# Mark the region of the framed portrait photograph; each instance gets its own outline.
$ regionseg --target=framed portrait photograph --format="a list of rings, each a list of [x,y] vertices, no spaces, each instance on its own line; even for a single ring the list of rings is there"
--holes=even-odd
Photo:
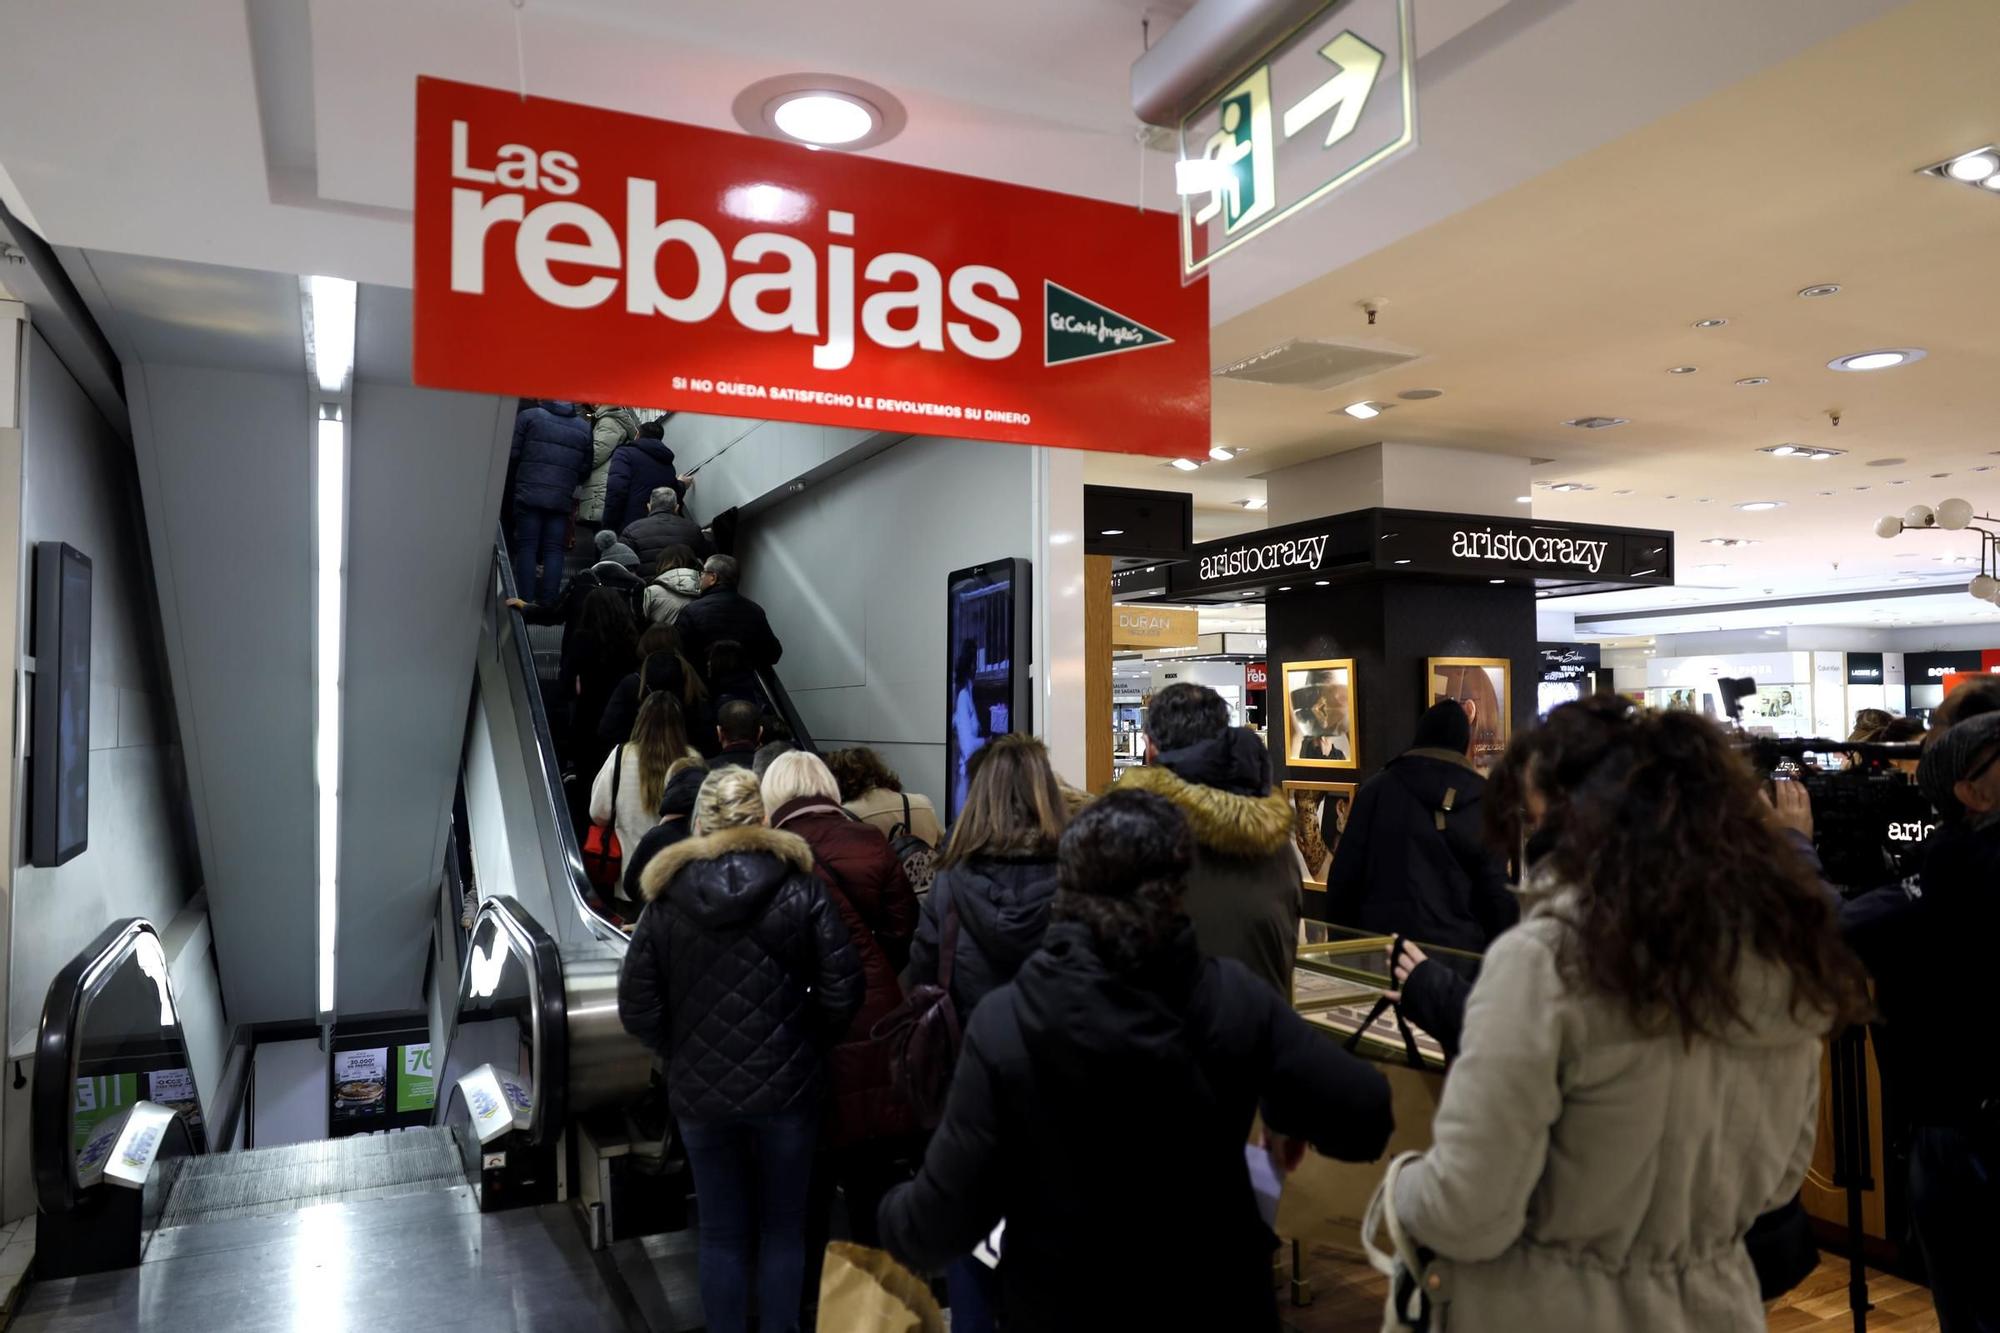
[[[1357,784],[1351,783],[1291,780],[1283,783],[1283,788],[1294,813],[1294,837],[1306,867],[1305,879],[1309,887],[1325,890],[1329,871],[1357,789]]]
[[[1511,738],[1510,663],[1507,659],[1439,657],[1426,660],[1426,697],[1428,706],[1445,701],[1457,702],[1465,710],[1472,733],[1472,760],[1482,773],[1490,771],[1498,762]]]
[[[1283,663],[1285,763],[1298,766],[1353,770],[1359,767],[1356,728],[1357,709],[1353,658]]]

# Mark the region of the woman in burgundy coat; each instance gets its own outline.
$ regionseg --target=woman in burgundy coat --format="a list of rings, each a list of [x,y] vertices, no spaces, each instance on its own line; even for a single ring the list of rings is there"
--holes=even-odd
[[[771,826],[801,836],[812,850],[816,870],[847,925],[862,963],[865,993],[861,1009],[829,1059],[831,1094],[816,1175],[816,1216],[827,1218],[835,1185],[846,1198],[851,1238],[870,1246],[877,1244],[876,1211],[883,1194],[907,1175],[922,1148],[916,1116],[895,1088],[887,1045],[869,1040],[874,1026],[903,1002],[898,975],[906,964],[919,913],[918,902],[899,861],[881,832],[842,808],[835,778],[817,755],[796,751],[777,757],[763,778],[763,794]]]

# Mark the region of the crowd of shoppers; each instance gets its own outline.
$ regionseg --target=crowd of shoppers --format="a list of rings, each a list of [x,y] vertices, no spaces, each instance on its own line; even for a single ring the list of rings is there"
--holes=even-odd
[[[1162,689],[1147,710],[1147,760],[1094,800],[1065,786],[1034,738],[995,736],[966,765],[964,806],[952,828],[872,750],[804,753],[772,733],[753,681],[783,651],[728,555],[706,558],[678,531],[633,599],[617,541],[552,602],[580,639],[571,686],[604,737],[589,808],[627,847],[625,893],[643,902],[620,983],[620,1015],[656,1051],[696,1184],[708,1326],[765,1329],[798,1328],[829,1235],[880,1245],[921,1273],[944,1274],[956,1329],[1276,1328],[1270,1228],[1258,1208],[1244,1151],[1258,1130],[1280,1174],[1307,1148],[1359,1163],[1380,1157],[1392,1128],[1387,1081],[1295,1015],[1289,986],[1304,900],[1291,811],[1261,740],[1200,685]],[[2000,686],[1979,685],[1941,710],[1917,774],[1941,821],[1917,882],[1842,906],[1809,853],[1810,813],[1798,783],[1766,791],[1720,727],[1686,712],[1649,713],[1608,697],[1567,705],[1516,738],[1489,782],[1472,764],[1465,711],[1442,704],[1419,718],[1414,745],[1359,790],[1329,873],[1326,915],[1358,929],[1485,955],[1476,972],[1398,945],[1394,967],[1404,1013],[1438,1037],[1452,1059],[1427,1150],[1391,1169],[1392,1206],[1425,1260],[1437,1327],[1478,1329],[1761,1329],[1764,1269],[1752,1228],[1792,1212],[1815,1141],[1823,1039],[1870,1014],[1868,971],[1878,985],[1889,1072],[1915,1121],[1910,1211],[1946,1332],[1991,1326],[1978,1264],[2000,1238],[2000,1080],[1957,1020],[1984,1000],[1980,951],[2000,919]],[[882,1028],[922,988],[942,987],[963,1033],[941,1119],[927,1136]],[[935,850],[935,877],[920,895],[903,861],[903,840]],[[681,518],[678,489],[663,485],[637,523]],[[1911,734],[1903,719],[1861,719],[1871,738]],[[616,602],[630,635],[605,627]]]

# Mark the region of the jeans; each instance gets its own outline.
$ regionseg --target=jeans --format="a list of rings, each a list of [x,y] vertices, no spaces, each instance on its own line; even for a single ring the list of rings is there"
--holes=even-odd
[[[517,505],[515,509],[513,552],[515,581],[518,595],[525,600],[546,606],[555,604],[561,588],[565,550],[570,530],[569,510],[544,509]],[[542,568],[538,582],[536,577],[537,564]]]
[[[706,1121],[682,1120],[681,1130],[695,1184],[699,1215],[699,1279],[708,1333],[748,1333],[750,1273],[754,1235],[760,1333],[795,1333],[799,1326],[804,1272],[806,1216],[819,1118],[817,1110]]]
[[[979,1260],[968,1255],[955,1260],[947,1269],[947,1284],[952,1333],[994,1333],[996,1326],[992,1294],[998,1275]]]
[[[2000,1289],[1994,1285],[1990,1271],[1995,1254],[2000,1254],[2000,1152],[1991,1144],[1955,1128],[1920,1127],[1915,1134],[1910,1167],[1911,1212],[1942,1333],[2000,1333]]]

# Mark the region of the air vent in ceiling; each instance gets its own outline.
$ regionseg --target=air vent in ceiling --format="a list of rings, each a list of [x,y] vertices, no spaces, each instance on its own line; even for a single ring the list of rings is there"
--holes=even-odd
[[[1294,339],[1214,370],[1215,377],[1313,390],[1324,390],[1417,360],[1417,355],[1322,341]]]
[[[1569,426],[1593,430],[1603,429],[1629,423],[1628,419],[1615,417],[1592,416],[1566,420],[1562,424]]]

